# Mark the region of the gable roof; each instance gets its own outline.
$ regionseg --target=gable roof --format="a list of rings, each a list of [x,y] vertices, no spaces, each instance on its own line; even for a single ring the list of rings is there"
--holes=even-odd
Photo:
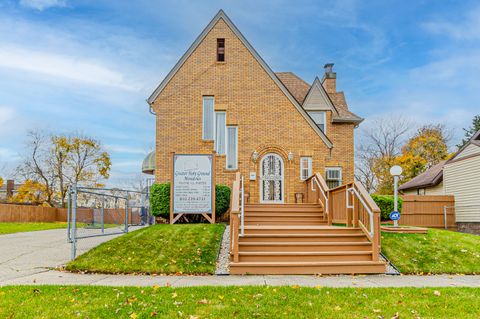
[[[332,148],[333,144],[323,132],[318,127],[291,93],[279,79],[237,28],[223,10],[219,10],[219,11],[188,49],[173,68],[146,101],[151,105],[155,101],[162,91],[177,72],[195,50],[214,27],[221,18],[245,46],[249,50],[252,55],[290,101],[324,142],[328,148]]]
[[[328,94],[325,90],[323,86],[318,77],[316,77],[307,94],[307,95],[304,100],[303,105],[304,107],[307,102],[308,102],[309,98],[314,92],[315,89],[319,89],[320,93],[325,100],[327,104],[331,109],[335,115],[339,116],[337,115],[339,114],[337,109],[330,98]]]
[[[426,187],[430,187],[438,185],[443,179],[443,168],[446,162],[447,161],[441,161],[426,171],[407,182],[400,186],[399,189],[400,191],[406,190]]]
[[[344,92],[328,93],[325,91],[323,86],[317,77],[312,85],[307,84],[305,81],[292,72],[275,72],[276,76],[282,81],[284,85],[295,98],[299,104],[303,105],[307,101],[307,97],[311,92],[318,79],[318,83],[325,94],[328,103],[332,104],[334,113],[332,119],[333,122],[338,122],[353,123],[357,124],[361,123],[364,119],[349,111]]]

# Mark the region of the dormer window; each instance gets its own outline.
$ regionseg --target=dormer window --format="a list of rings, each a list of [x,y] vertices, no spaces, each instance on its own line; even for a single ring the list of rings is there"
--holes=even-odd
[[[218,38],[217,41],[217,62],[224,62],[225,60],[225,39],[223,38]]]
[[[315,123],[319,128],[322,132],[326,134],[326,112],[324,111],[310,111],[308,113]]]

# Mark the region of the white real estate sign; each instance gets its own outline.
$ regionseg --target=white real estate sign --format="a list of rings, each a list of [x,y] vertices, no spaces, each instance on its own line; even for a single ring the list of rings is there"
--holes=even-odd
[[[173,214],[211,214],[213,209],[212,205],[213,177],[212,173],[213,159],[213,155],[175,154],[173,160]]]

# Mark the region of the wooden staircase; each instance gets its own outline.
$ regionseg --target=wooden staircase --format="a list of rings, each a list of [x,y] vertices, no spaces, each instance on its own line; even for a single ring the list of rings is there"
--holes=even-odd
[[[324,215],[323,206],[319,204],[253,204],[244,206],[244,236],[238,236],[238,260],[230,262],[230,274],[341,274],[364,273],[385,273],[385,264],[374,257],[374,250],[364,231],[358,227],[337,227],[328,225],[328,220]]]

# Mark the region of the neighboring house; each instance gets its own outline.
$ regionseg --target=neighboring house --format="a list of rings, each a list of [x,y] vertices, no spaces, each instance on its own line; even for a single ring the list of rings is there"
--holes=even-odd
[[[465,146],[460,149],[454,156],[447,161],[440,163],[408,182],[400,186],[399,189],[403,194],[430,195],[454,195],[455,199],[455,210],[457,226],[459,230],[463,231],[480,233],[480,131],[478,131]]]
[[[405,195],[444,195],[443,172],[443,168],[446,161],[442,161],[435,165],[423,173],[417,176],[411,180],[401,185],[398,189]]]
[[[314,172],[322,172],[330,188],[354,179],[354,130],[363,119],[349,111],[344,93],[336,90],[336,73],[332,71],[333,64],[326,64],[322,79],[316,78],[310,85],[292,72],[273,72],[224,12],[220,11],[212,20],[148,99],[148,103],[156,116],[156,150],[144,160],[143,172],[154,174],[156,182],[168,182],[171,178],[171,152],[204,154],[216,151],[216,182],[230,186],[238,170],[246,177],[245,192],[249,194],[249,203],[293,203],[305,190],[305,180]]]

